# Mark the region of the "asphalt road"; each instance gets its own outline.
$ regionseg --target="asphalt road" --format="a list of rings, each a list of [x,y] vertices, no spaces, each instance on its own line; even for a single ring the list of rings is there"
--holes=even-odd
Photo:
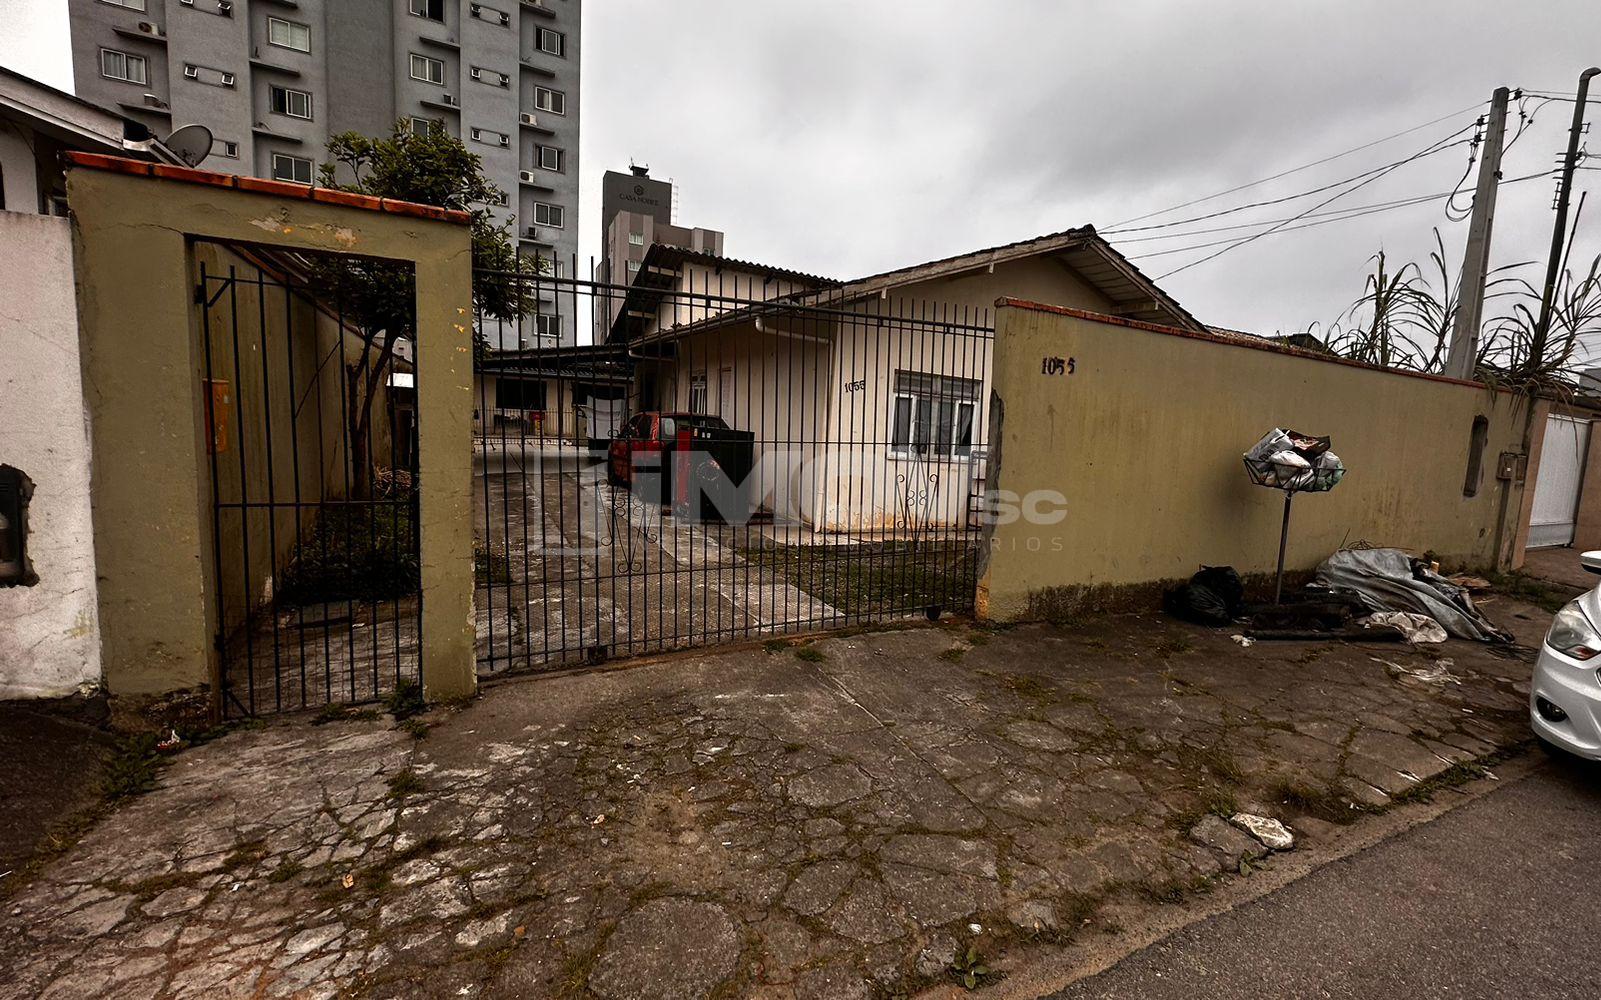
[[[1601,989],[1601,768],[1553,759],[1526,777],[1248,904],[1192,925],[1058,994],[1055,998],[1127,998],[1188,1000],[1240,998],[1597,998]]]

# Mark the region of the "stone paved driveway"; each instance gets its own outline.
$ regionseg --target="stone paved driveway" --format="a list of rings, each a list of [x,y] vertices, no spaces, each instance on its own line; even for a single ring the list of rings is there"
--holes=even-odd
[[[1276,815],[1307,839],[1452,775],[1457,764],[1522,740],[1527,661],[1456,642],[1427,653],[1390,645],[1279,644],[1239,648],[1228,637],[1147,617],[1119,617],[1070,630],[1030,627],[992,633],[952,626],[834,637],[804,648],[755,649],[499,685],[465,710],[436,712],[424,740],[375,719],[315,726],[302,719],[249,728],[177,756],[157,790],[121,807],[72,850],[2,902],[0,997],[585,997],[624,998],[897,996],[949,981],[952,958],[971,943],[1004,971],[1073,935],[1103,929],[1097,908],[1160,900],[1244,870],[1265,849],[1218,818],[1240,806]],[[1490,609],[1534,642],[1546,616],[1502,599]]]

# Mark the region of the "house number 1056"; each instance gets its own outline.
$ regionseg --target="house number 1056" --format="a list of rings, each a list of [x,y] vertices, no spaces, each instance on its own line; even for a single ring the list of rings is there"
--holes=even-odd
[[[1065,359],[1060,357],[1043,357],[1042,362],[1042,375],[1052,375],[1073,374],[1076,366],[1076,359],[1070,357]]]

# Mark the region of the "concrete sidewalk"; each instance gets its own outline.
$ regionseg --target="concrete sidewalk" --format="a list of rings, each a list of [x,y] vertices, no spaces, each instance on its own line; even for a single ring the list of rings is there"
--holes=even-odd
[[[1273,862],[1263,846],[1219,818],[1239,808],[1278,816],[1313,843],[1373,810],[1471,773],[1471,762],[1524,742],[1527,659],[1460,642],[1423,650],[1394,644],[1262,643],[1243,649],[1227,635],[1150,616],[1119,616],[1064,630],[1040,626],[990,632],[955,626],[885,631],[503,684],[463,710],[434,712],[425,740],[376,719],[315,726],[305,719],[251,727],[176,757],[158,790],[128,803],[4,903],[0,997],[467,996],[650,998],[896,996],[953,983],[952,960],[971,946],[992,969],[1012,971],[1075,935],[1113,931],[1096,916],[1107,903],[1150,905]],[[1534,645],[1550,616],[1502,597],[1491,615]]]

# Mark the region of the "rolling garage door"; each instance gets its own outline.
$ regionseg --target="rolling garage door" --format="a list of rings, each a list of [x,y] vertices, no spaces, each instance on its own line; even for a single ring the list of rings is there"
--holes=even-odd
[[[1548,418],[1538,467],[1528,545],[1532,547],[1564,546],[1572,543],[1590,431],[1589,422],[1553,414]]]

